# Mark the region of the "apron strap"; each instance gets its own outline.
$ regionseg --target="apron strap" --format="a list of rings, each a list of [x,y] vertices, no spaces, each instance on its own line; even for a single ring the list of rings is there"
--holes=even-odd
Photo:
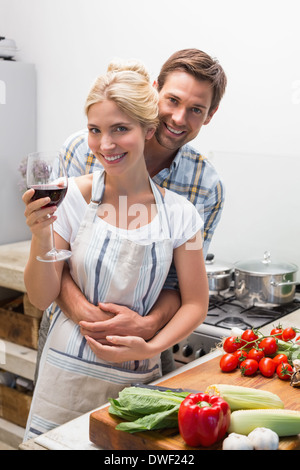
[[[167,215],[164,198],[161,192],[149,175],[150,184],[154,196],[159,218],[160,218],[160,225],[165,238],[171,238],[171,231],[169,219]],[[94,209],[95,210],[101,202],[104,193],[105,187],[105,169],[94,171],[93,175],[92,192],[92,196],[90,204],[90,208],[92,212],[91,217],[95,215]]]
[[[100,204],[102,199],[105,187],[104,176],[105,172],[104,169],[100,169],[102,170],[96,171],[93,173],[92,194],[91,202],[98,204],[96,205]]]
[[[149,179],[152,190],[155,200],[157,207],[158,213],[160,220],[160,225],[162,229],[163,233],[166,238],[171,238],[172,234],[170,223],[167,213],[164,198],[161,192],[158,188],[154,181],[152,180],[150,176],[149,175]]]

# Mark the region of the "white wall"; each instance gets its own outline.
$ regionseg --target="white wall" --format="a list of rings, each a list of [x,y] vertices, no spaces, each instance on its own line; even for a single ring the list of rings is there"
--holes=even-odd
[[[109,61],[115,57],[130,58],[134,57],[143,60],[154,79],[163,61],[174,51],[186,47],[197,47],[218,58],[228,75],[228,88],[220,108],[209,125],[203,128],[194,143],[197,148],[207,155],[213,152],[216,164],[218,152],[257,154],[264,160],[263,164],[273,166],[271,156],[300,158],[300,35],[299,21],[300,5],[299,0],[253,0],[249,2],[238,0],[151,0],[46,0],[0,0],[0,34],[16,41],[20,49],[16,59],[36,64],[38,85],[38,149],[59,147],[69,134],[84,126],[83,104],[91,82],[100,73],[104,72]],[[251,236],[245,241],[230,229],[234,206],[227,205],[213,247],[223,259],[226,253],[229,259],[244,256],[243,243],[251,244]],[[300,195],[291,216],[295,217],[295,232],[300,235]],[[226,165],[226,183],[230,201],[230,189],[235,188],[235,176]],[[300,252],[298,240],[293,237],[293,249],[300,267]],[[246,218],[241,220],[241,225],[249,224],[249,213]],[[234,249],[227,238],[230,232]],[[279,166],[279,172],[290,170]],[[229,159],[228,164],[234,165],[234,160]],[[251,198],[251,194],[244,194],[244,198]]]
[[[197,47],[218,58],[228,74],[228,89],[220,109],[209,126],[203,129],[197,142],[202,151],[207,153],[210,149],[258,151],[264,153],[280,153],[299,154],[299,133],[297,128],[300,111],[300,55],[299,0],[288,0],[284,3],[278,0],[256,0],[249,2],[238,0],[185,0],[155,0],[149,1],[136,0],[0,0],[0,35],[15,39],[20,50],[17,56],[19,60],[36,63],[38,77],[38,147],[45,148],[60,145],[67,135],[85,124],[82,109],[90,84],[99,73],[103,72],[112,57],[141,58],[155,77],[163,61],[175,50],[187,47]]]
[[[255,153],[250,154],[239,152],[213,152],[213,162],[224,181],[226,189],[226,200],[222,217],[211,244],[210,251],[220,258],[232,262],[240,260],[258,259],[262,260],[265,251],[270,251],[272,261],[294,263],[300,266],[300,156],[270,155]],[[300,271],[297,276],[300,282]]]

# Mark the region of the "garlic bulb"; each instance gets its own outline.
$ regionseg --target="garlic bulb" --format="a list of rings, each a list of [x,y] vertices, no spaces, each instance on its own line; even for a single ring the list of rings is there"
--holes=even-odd
[[[248,438],[247,436],[235,433],[232,433],[228,435],[228,436],[223,442],[222,450],[253,450],[253,446],[251,442]]]
[[[233,327],[230,332],[230,336],[233,336],[240,337],[244,332],[245,331],[237,327]]]
[[[250,440],[255,450],[277,450],[279,443],[279,438],[277,434],[270,429],[261,427],[263,428],[256,428],[248,435],[248,439]]]

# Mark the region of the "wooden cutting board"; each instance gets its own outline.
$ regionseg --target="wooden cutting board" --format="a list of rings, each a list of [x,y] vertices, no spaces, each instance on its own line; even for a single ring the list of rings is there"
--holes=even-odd
[[[175,388],[192,389],[204,392],[209,385],[220,383],[238,385],[271,391],[279,396],[282,400],[286,409],[300,410],[300,389],[290,387],[289,382],[282,381],[276,376],[269,378],[265,378],[261,374],[251,377],[244,377],[239,370],[228,373],[221,372],[219,365],[220,358],[218,357],[206,362],[166,380],[163,380],[158,384],[165,387]],[[92,413],[90,416],[90,440],[97,445],[108,450],[190,450],[195,448],[186,446],[177,429],[169,429],[158,431],[148,431],[131,434],[122,431],[118,431],[114,428],[121,420],[108,413],[108,406]],[[296,436],[281,438],[279,446],[280,450],[293,450],[300,449],[300,434]],[[206,450],[212,450],[221,449],[222,441],[206,449],[202,447],[196,449]]]

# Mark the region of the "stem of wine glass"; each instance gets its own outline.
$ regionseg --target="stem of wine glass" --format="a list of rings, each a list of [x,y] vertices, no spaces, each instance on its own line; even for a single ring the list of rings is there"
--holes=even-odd
[[[55,245],[54,236],[53,223],[51,223],[50,227],[51,231],[51,235],[52,245],[51,253],[55,253],[54,254],[56,253],[56,249]]]

